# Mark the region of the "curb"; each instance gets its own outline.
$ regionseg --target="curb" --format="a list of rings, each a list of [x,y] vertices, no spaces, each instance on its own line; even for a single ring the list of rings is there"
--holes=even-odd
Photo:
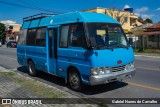
[[[156,56],[144,55],[133,55],[136,57],[142,57],[155,58],[160,58],[160,56]]]

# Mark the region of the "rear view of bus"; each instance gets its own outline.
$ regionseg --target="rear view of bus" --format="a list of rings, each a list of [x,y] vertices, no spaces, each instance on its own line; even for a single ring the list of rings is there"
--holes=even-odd
[[[17,48],[17,53],[18,63],[22,65],[28,66],[28,70],[30,75],[35,76],[38,72],[42,71],[65,78],[70,87],[74,90],[79,91],[82,89],[83,84],[90,85],[95,85],[104,84],[115,81],[120,81],[124,79],[129,78],[135,75],[134,57],[133,50],[128,41],[119,23],[111,17],[104,14],[95,13],[87,12],[75,12],[71,13],[61,14],[60,15],[31,18],[25,19],[22,27]]]

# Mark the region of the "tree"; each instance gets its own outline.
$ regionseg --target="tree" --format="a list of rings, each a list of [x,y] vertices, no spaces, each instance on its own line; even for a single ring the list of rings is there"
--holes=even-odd
[[[150,19],[148,18],[144,20],[145,25],[147,23],[152,23],[154,22]]]
[[[138,18],[139,21],[143,22],[143,19],[140,15]]]
[[[120,22],[121,25],[123,25],[127,19],[130,13],[128,12],[122,12],[121,10],[111,9],[105,9],[105,12],[103,13],[107,14],[115,19]]]
[[[6,36],[5,29],[6,29],[4,24],[2,23],[0,23],[0,41],[3,40],[3,43],[1,44],[4,44],[5,34]]]

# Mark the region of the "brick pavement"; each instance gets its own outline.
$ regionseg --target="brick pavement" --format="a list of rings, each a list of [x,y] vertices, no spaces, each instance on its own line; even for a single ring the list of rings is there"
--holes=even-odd
[[[38,98],[38,96],[37,96],[32,93],[31,93],[28,91],[24,89],[18,84],[14,82],[12,78],[6,76],[0,75],[0,98]],[[0,107],[51,107],[51,105],[0,105]],[[10,72],[10,71],[1,67],[0,68],[0,72]]]
[[[0,75],[0,98],[40,98],[36,95],[33,95],[35,94],[28,91],[30,90],[26,90],[17,83],[12,80],[14,79],[8,76]],[[82,104],[42,104],[36,105],[38,104],[30,105],[19,105],[15,104],[13,105],[0,105],[0,107],[95,107],[98,105]],[[14,72],[3,68],[0,65],[0,72]],[[66,97],[69,98],[77,98],[76,96],[70,95]],[[37,82],[45,86],[51,87],[47,85],[48,84]],[[24,79],[25,78],[26,77],[22,75]],[[27,77],[26,78],[30,79],[32,78]],[[52,87],[52,88],[56,88],[54,87]],[[57,90],[59,90],[58,88]]]

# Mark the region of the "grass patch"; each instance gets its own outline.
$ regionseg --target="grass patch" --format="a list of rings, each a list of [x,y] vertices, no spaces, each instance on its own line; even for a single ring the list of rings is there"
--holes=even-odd
[[[46,98],[63,98],[67,96],[68,95],[64,92],[62,92],[53,88],[48,87],[43,84],[40,83],[35,80],[29,79],[27,79],[20,75],[18,75],[14,72],[0,72],[0,75],[3,76],[11,78],[14,82],[20,85],[21,87],[39,97]]]
[[[0,75],[8,77],[11,77],[15,75],[15,73],[13,72],[0,72]]]
[[[66,93],[58,91],[58,90],[51,88],[45,86],[39,83],[38,83],[34,80],[23,79],[22,77],[17,77],[17,75],[14,79],[15,82],[19,84],[25,89],[30,91],[36,95],[37,95],[44,98],[62,98],[66,96],[67,96]]]

